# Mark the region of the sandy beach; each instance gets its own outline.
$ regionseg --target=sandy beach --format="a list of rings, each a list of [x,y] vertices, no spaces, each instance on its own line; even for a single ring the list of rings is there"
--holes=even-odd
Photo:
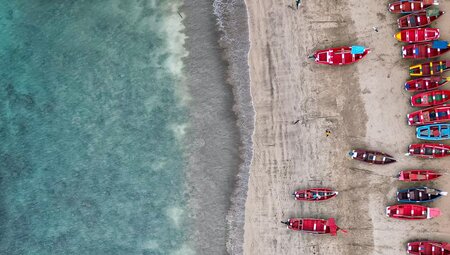
[[[408,144],[420,141],[415,138],[414,128],[407,126],[405,114],[415,110],[409,104],[410,94],[403,90],[403,84],[409,78],[407,67],[415,62],[401,59],[400,50],[401,44],[392,37],[397,30],[396,19],[400,16],[391,14],[387,10],[388,1],[324,0],[312,1],[304,0],[300,9],[296,11],[288,7],[290,1],[256,0],[247,2],[251,46],[249,57],[251,87],[256,116],[254,140],[254,156],[251,168],[245,215],[244,254],[344,254],[406,254],[406,243],[413,240],[430,239],[450,242],[450,199],[445,197],[429,205],[443,210],[442,217],[427,221],[407,222],[390,219],[385,216],[385,206],[396,204],[395,193],[397,189],[412,186],[401,183],[394,178],[400,170],[416,168],[436,169],[450,174],[449,159],[421,160],[405,156]],[[353,44],[365,45],[373,51],[358,64],[342,67],[320,66],[307,58],[316,49]],[[279,222],[290,217],[336,218],[337,224],[349,232],[335,237],[306,235],[288,230]],[[396,157],[397,163],[384,166],[369,165],[350,160],[347,156],[348,151],[357,147],[383,151]],[[301,203],[294,200],[290,195],[296,188],[331,187],[341,192],[337,198],[323,203]],[[446,14],[432,26],[441,28],[441,38],[450,39],[450,32],[442,28],[450,23],[450,15]],[[450,191],[449,176],[445,176],[438,181],[426,185]],[[450,13],[450,3],[441,3],[441,9]],[[325,136],[326,128],[332,131],[330,138]],[[372,30],[375,25],[379,32]]]

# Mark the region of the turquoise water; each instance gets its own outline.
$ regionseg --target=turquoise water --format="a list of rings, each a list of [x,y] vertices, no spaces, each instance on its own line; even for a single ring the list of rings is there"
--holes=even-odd
[[[181,59],[184,55],[182,27],[177,12],[178,3],[169,1],[134,1],[130,0],[88,1],[0,0],[0,192],[0,254],[189,254],[190,248],[186,241],[184,185],[184,159],[180,144],[187,118],[185,107],[179,103],[183,94],[181,87]]]

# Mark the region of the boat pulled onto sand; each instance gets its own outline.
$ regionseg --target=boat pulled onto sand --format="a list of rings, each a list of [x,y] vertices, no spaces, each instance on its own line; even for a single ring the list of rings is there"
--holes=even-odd
[[[438,208],[433,208],[420,205],[412,204],[401,204],[399,205],[395,205],[386,207],[386,216],[397,219],[404,220],[422,220],[434,218],[439,216],[442,214]]]
[[[436,179],[442,176],[443,175],[438,172],[433,170],[404,170],[399,172],[398,178],[400,181],[407,182],[414,182],[431,181]]]
[[[349,156],[353,159],[365,162],[372,164],[387,164],[396,162],[396,160],[391,155],[384,153],[375,151],[371,151],[362,149],[355,149],[349,152]]]
[[[336,236],[338,231],[343,231],[341,232],[346,233],[346,231],[338,227],[335,222],[335,218],[330,218],[326,220],[325,219],[305,218],[290,218],[285,222],[281,221],[281,223],[286,224],[288,229],[296,231],[299,231],[312,234],[318,234]]]
[[[293,193],[294,198],[299,201],[306,201],[315,202],[328,200],[338,195],[338,192],[328,188],[312,188],[310,189],[298,190]]]

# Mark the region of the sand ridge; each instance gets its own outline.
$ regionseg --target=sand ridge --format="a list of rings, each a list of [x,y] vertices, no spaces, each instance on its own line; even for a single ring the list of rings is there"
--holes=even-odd
[[[414,129],[407,126],[405,114],[414,110],[408,103],[409,95],[401,88],[408,77],[407,68],[413,62],[401,59],[400,50],[401,45],[393,37],[398,16],[388,13],[386,1],[327,0],[311,1],[305,0],[297,12],[287,6],[292,3],[272,0],[246,1],[248,9],[251,46],[249,58],[252,94],[256,115],[256,124],[254,136],[254,156],[251,169],[246,211],[244,254],[405,254],[406,242],[423,238],[450,241],[450,203],[446,197],[430,205],[440,207],[445,215],[431,221],[404,222],[388,219],[384,214],[384,207],[395,203],[394,195],[397,189],[412,186],[399,183],[394,177],[401,169],[427,167],[445,171],[449,159],[433,160],[417,160],[403,156],[409,143],[418,142],[414,137]],[[353,44],[362,44],[371,48],[373,52],[358,64],[342,67],[319,66],[306,58],[316,49]],[[298,216],[324,218],[335,217],[338,225],[350,232],[336,237],[306,235],[289,231],[279,221]],[[356,147],[380,150],[395,156],[400,162],[385,166],[375,166],[351,161],[347,156],[347,151]],[[331,187],[341,192],[337,198],[323,203],[298,203],[290,195],[296,188]],[[429,186],[449,190],[449,177],[445,177]],[[446,15],[433,26],[443,28],[450,20]],[[443,3],[440,8],[450,11],[450,4]],[[333,132],[329,138],[325,136],[326,128]],[[442,28],[442,37],[448,39],[449,35]],[[372,26],[377,26],[379,32],[373,31]]]

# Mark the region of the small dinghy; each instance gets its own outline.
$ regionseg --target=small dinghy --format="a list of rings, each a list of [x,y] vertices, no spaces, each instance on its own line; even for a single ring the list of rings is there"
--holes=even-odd
[[[428,77],[424,77],[411,80],[410,80],[405,83],[405,90],[411,92],[421,92],[436,89],[444,85],[449,81],[450,81],[450,77],[430,76]]]
[[[447,53],[450,49],[447,41],[435,41],[431,42],[419,43],[414,44],[410,44],[402,46],[402,57],[405,59],[420,59],[435,58]]]
[[[450,255],[450,245],[449,243],[433,241],[418,241],[414,242],[409,242],[407,245],[407,252],[408,254],[417,255]]]
[[[426,11],[422,11],[420,12],[414,13],[401,17],[397,20],[398,26],[398,28],[403,29],[418,28],[428,26],[444,14],[445,12],[441,11],[431,12]]]
[[[394,38],[401,42],[413,43],[417,43],[430,41],[439,39],[440,35],[440,32],[438,28],[415,28],[411,29],[403,30],[394,35]]]
[[[332,236],[336,236],[338,231],[347,232],[336,225],[334,217],[327,220],[322,219],[304,218],[291,218],[285,222],[281,221],[281,223],[286,224],[288,229],[296,231],[301,231],[306,233],[317,234],[327,234]]]
[[[428,76],[439,75],[444,72],[448,70],[450,67],[450,60],[443,60],[441,61],[437,61],[427,62],[420,64],[410,66],[409,70],[410,76],[416,77],[423,76]]]
[[[434,180],[442,176],[443,175],[433,170],[404,170],[399,173],[399,177],[398,177],[400,181],[409,182],[413,182],[430,181]]]
[[[315,202],[320,201],[324,201],[333,198],[338,195],[338,192],[328,188],[310,188],[312,189],[301,190],[295,191],[293,194],[296,200],[303,201],[311,201]]]
[[[423,158],[442,158],[448,156],[450,156],[450,147],[449,145],[439,144],[412,144],[410,145],[409,146],[408,153],[405,155],[411,156],[415,156]]]
[[[380,152],[364,150],[362,149],[356,149],[349,152],[349,156],[353,159],[373,164],[387,164],[396,162],[396,161],[391,155]]]
[[[363,58],[369,53],[370,53],[370,49],[363,46],[358,46],[346,46],[338,48],[333,48],[321,50],[316,51],[310,58],[314,59],[316,63],[322,64],[333,65],[344,65],[351,64],[357,62]]]
[[[416,128],[416,137],[419,139],[425,140],[434,141],[446,140],[450,138],[450,124],[429,124],[431,125],[420,126]]]
[[[430,202],[443,196],[447,196],[447,192],[442,191],[437,189],[425,187],[419,187],[417,188],[412,188],[400,190],[397,193],[397,198],[398,202],[405,203],[419,203]]]
[[[436,90],[432,91],[424,92],[411,96],[410,102],[413,107],[427,107],[440,105],[445,103],[450,100],[450,90]]]
[[[437,5],[439,4],[438,0],[400,0],[389,4],[388,8],[389,12],[396,14],[403,14],[420,12],[425,10],[433,5]]]
[[[412,126],[421,125],[433,124],[445,122],[450,121],[450,105],[448,105],[444,104],[444,105],[432,107],[416,111],[409,114],[407,114],[408,125]]]
[[[434,218],[439,216],[442,214],[438,208],[432,208],[424,206],[413,204],[402,204],[400,205],[387,206],[386,211],[386,215],[391,218],[399,219],[404,220],[422,220]]]

